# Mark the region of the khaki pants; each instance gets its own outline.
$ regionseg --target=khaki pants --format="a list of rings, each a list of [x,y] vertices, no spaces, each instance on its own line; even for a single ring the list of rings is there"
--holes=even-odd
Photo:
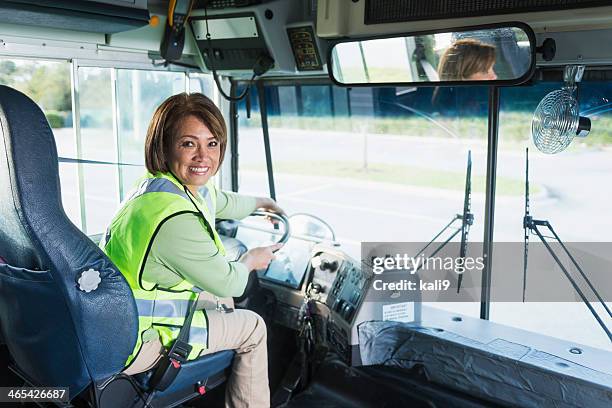
[[[270,395],[268,379],[267,348],[266,340],[267,334],[265,323],[260,316],[249,310],[238,309],[231,313],[222,313],[215,310],[206,310],[208,318],[209,346],[201,355],[209,354],[224,350],[236,350],[231,374],[226,389],[226,407],[233,408],[247,407],[251,408],[270,407]],[[135,360],[124,373],[130,375],[145,371],[153,367],[159,358],[162,347],[158,340],[142,344],[142,348]]]
[[[262,407],[270,408],[270,395],[268,379],[267,343],[267,333],[265,323],[260,316],[249,310],[238,309],[231,313],[223,313],[216,311],[207,311],[209,326],[209,348],[202,353],[202,355],[213,353],[218,351],[232,349],[236,351],[231,374],[226,389],[226,407],[236,408],[241,407],[257,408]]]

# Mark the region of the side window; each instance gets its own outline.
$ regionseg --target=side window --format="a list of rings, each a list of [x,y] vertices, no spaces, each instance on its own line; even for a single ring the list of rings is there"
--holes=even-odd
[[[126,164],[119,167],[120,187],[120,195],[122,200],[131,188],[136,180],[143,175],[144,167],[132,166],[138,164],[144,166],[144,145],[147,129],[152,116],[158,105],[170,96],[185,91],[185,77],[184,73],[118,69],[116,82],[118,122],[118,154],[119,162]]]
[[[0,59],[0,84],[10,86],[24,93],[35,101],[41,108],[45,114],[54,134],[59,157],[76,158],[76,147],[73,126],[73,117],[71,95],[70,63],[64,62],[38,61],[9,59]],[[79,193],[77,164],[59,162],[59,168],[63,206],[68,216],[75,225],[81,227],[81,220],[79,202]]]
[[[120,164],[84,164],[83,182],[85,191],[84,200],[86,219],[86,231],[89,235],[102,233],[115,213],[120,201],[132,186],[136,179],[144,174],[144,143],[148,124],[155,109],[162,101],[171,95],[185,91],[186,81],[184,73],[106,68],[79,67],[79,91],[81,134],[81,141],[83,149],[83,159],[87,159]]]
[[[115,212],[121,200],[137,178],[144,174],[144,143],[148,125],[154,111],[161,102],[171,95],[186,91],[201,92],[213,98],[213,83],[210,75],[175,72],[77,66],[75,78],[70,78],[74,63],[32,60],[0,59],[0,83],[20,90],[37,102],[44,112],[53,131],[60,158],[80,159],[86,161],[79,164],[60,162],[59,167],[63,206],[71,221],[90,236],[102,233]],[[76,95],[74,116],[72,110],[72,90]]]
[[[188,73],[189,88],[189,92],[193,93],[198,92],[203,94],[214,100],[214,95],[216,90],[216,86],[211,74]]]
[[[116,162],[116,139],[114,131],[113,101],[111,77],[112,73],[112,68],[78,67],[78,82],[79,86],[77,96],[80,131],[80,141],[81,151],[79,159],[106,162]],[[81,179],[82,195],[81,203],[85,217],[83,229],[86,234],[95,234],[103,232],[112,216],[119,200],[117,167],[112,165],[98,164],[79,164],[82,171]]]

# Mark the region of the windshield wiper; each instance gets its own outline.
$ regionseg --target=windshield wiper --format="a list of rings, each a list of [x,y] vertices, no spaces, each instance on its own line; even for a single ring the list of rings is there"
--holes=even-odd
[[[539,238],[562,271],[576,292],[612,342],[612,334],[590,302],[566,268],[538,228],[539,226],[547,228],[552,234],[554,239],[558,242],[565,253],[569,258],[591,290],[607,312],[610,317],[612,317],[612,313],[590,280],[561,240],[548,220],[536,220],[530,215],[529,208],[529,170],[528,148],[526,150],[526,170],[525,193],[525,213],[523,221],[524,233],[524,257],[523,280],[523,303],[525,299],[529,236],[529,232],[534,232]]]
[[[467,248],[469,229],[473,223],[474,217],[471,211],[471,170],[472,166],[471,155],[471,151],[468,151],[468,161],[467,166],[465,188],[463,213],[461,217],[462,223],[461,230],[460,259],[465,259],[467,252]],[[463,277],[463,272],[458,277],[457,293],[459,293]]]
[[[459,258],[464,259],[467,253],[467,247],[469,230],[475,218],[471,212],[471,172],[472,164],[471,149],[468,153],[464,199],[463,212],[454,216],[449,223],[444,226],[432,239],[432,240],[421,249],[414,258],[419,256],[424,253],[427,248],[431,245],[448,229],[458,220],[462,220],[461,228],[457,228],[454,232],[431,253],[428,257],[433,257],[461,231],[461,240]],[[463,272],[458,275],[457,293],[459,293],[463,277]],[[423,262],[416,268],[415,273],[423,266]]]

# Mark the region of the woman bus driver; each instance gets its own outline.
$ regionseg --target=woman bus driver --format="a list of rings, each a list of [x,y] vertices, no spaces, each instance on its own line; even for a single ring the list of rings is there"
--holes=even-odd
[[[490,80],[496,80],[497,76],[493,69],[496,60],[495,47],[474,39],[461,39],[456,41],[447,48],[442,55],[438,67],[438,74],[441,81]]]
[[[163,346],[171,347],[187,314],[186,304],[197,299],[198,292],[204,291],[220,297],[239,296],[244,292],[250,271],[267,267],[280,245],[254,248],[245,253],[237,262],[226,262],[223,246],[214,228],[215,218],[238,219],[246,217],[258,207],[283,214],[280,207],[270,198],[255,198],[217,190],[210,179],[217,172],[223,159],[227,141],[226,127],[221,113],[211,100],[201,94],[182,94],[169,97],[157,108],[148,129],[145,147],[145,159],[148,172],[125,202],[113,220],[101,245],[109,257],[119,268],[133,290],[139,313],[139,335],[135,350],[128,360],[125,372],[130,375],[147,370],[155,365]],[[266,327],[262,318],[250,310],[239,310],[229,313],[213,310],[199,310],[194,314],[188,343],[193,347],[188,359],[223,350],[236,350],[232,373],[227,386],[226,405],[232,407],[270,407],[267,366]]]

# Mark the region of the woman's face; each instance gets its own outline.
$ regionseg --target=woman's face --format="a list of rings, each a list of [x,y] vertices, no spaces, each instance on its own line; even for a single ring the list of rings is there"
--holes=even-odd
[[[493,69],[493,65],[491,65],[487,71],[478,72],[469,76],[467,79],[470,80],[493,80],[497,79],[497,75],[495,73]]]
[[[170,154],[169,168],[176,177],[194,193],[201,187],[207,183],[211,176],[215,174],[219,166],[220,154],[220,144],[218,140],[210,131],[207,126],[194,116],[188,116],[182,121],[178,133],[173,141]]]

